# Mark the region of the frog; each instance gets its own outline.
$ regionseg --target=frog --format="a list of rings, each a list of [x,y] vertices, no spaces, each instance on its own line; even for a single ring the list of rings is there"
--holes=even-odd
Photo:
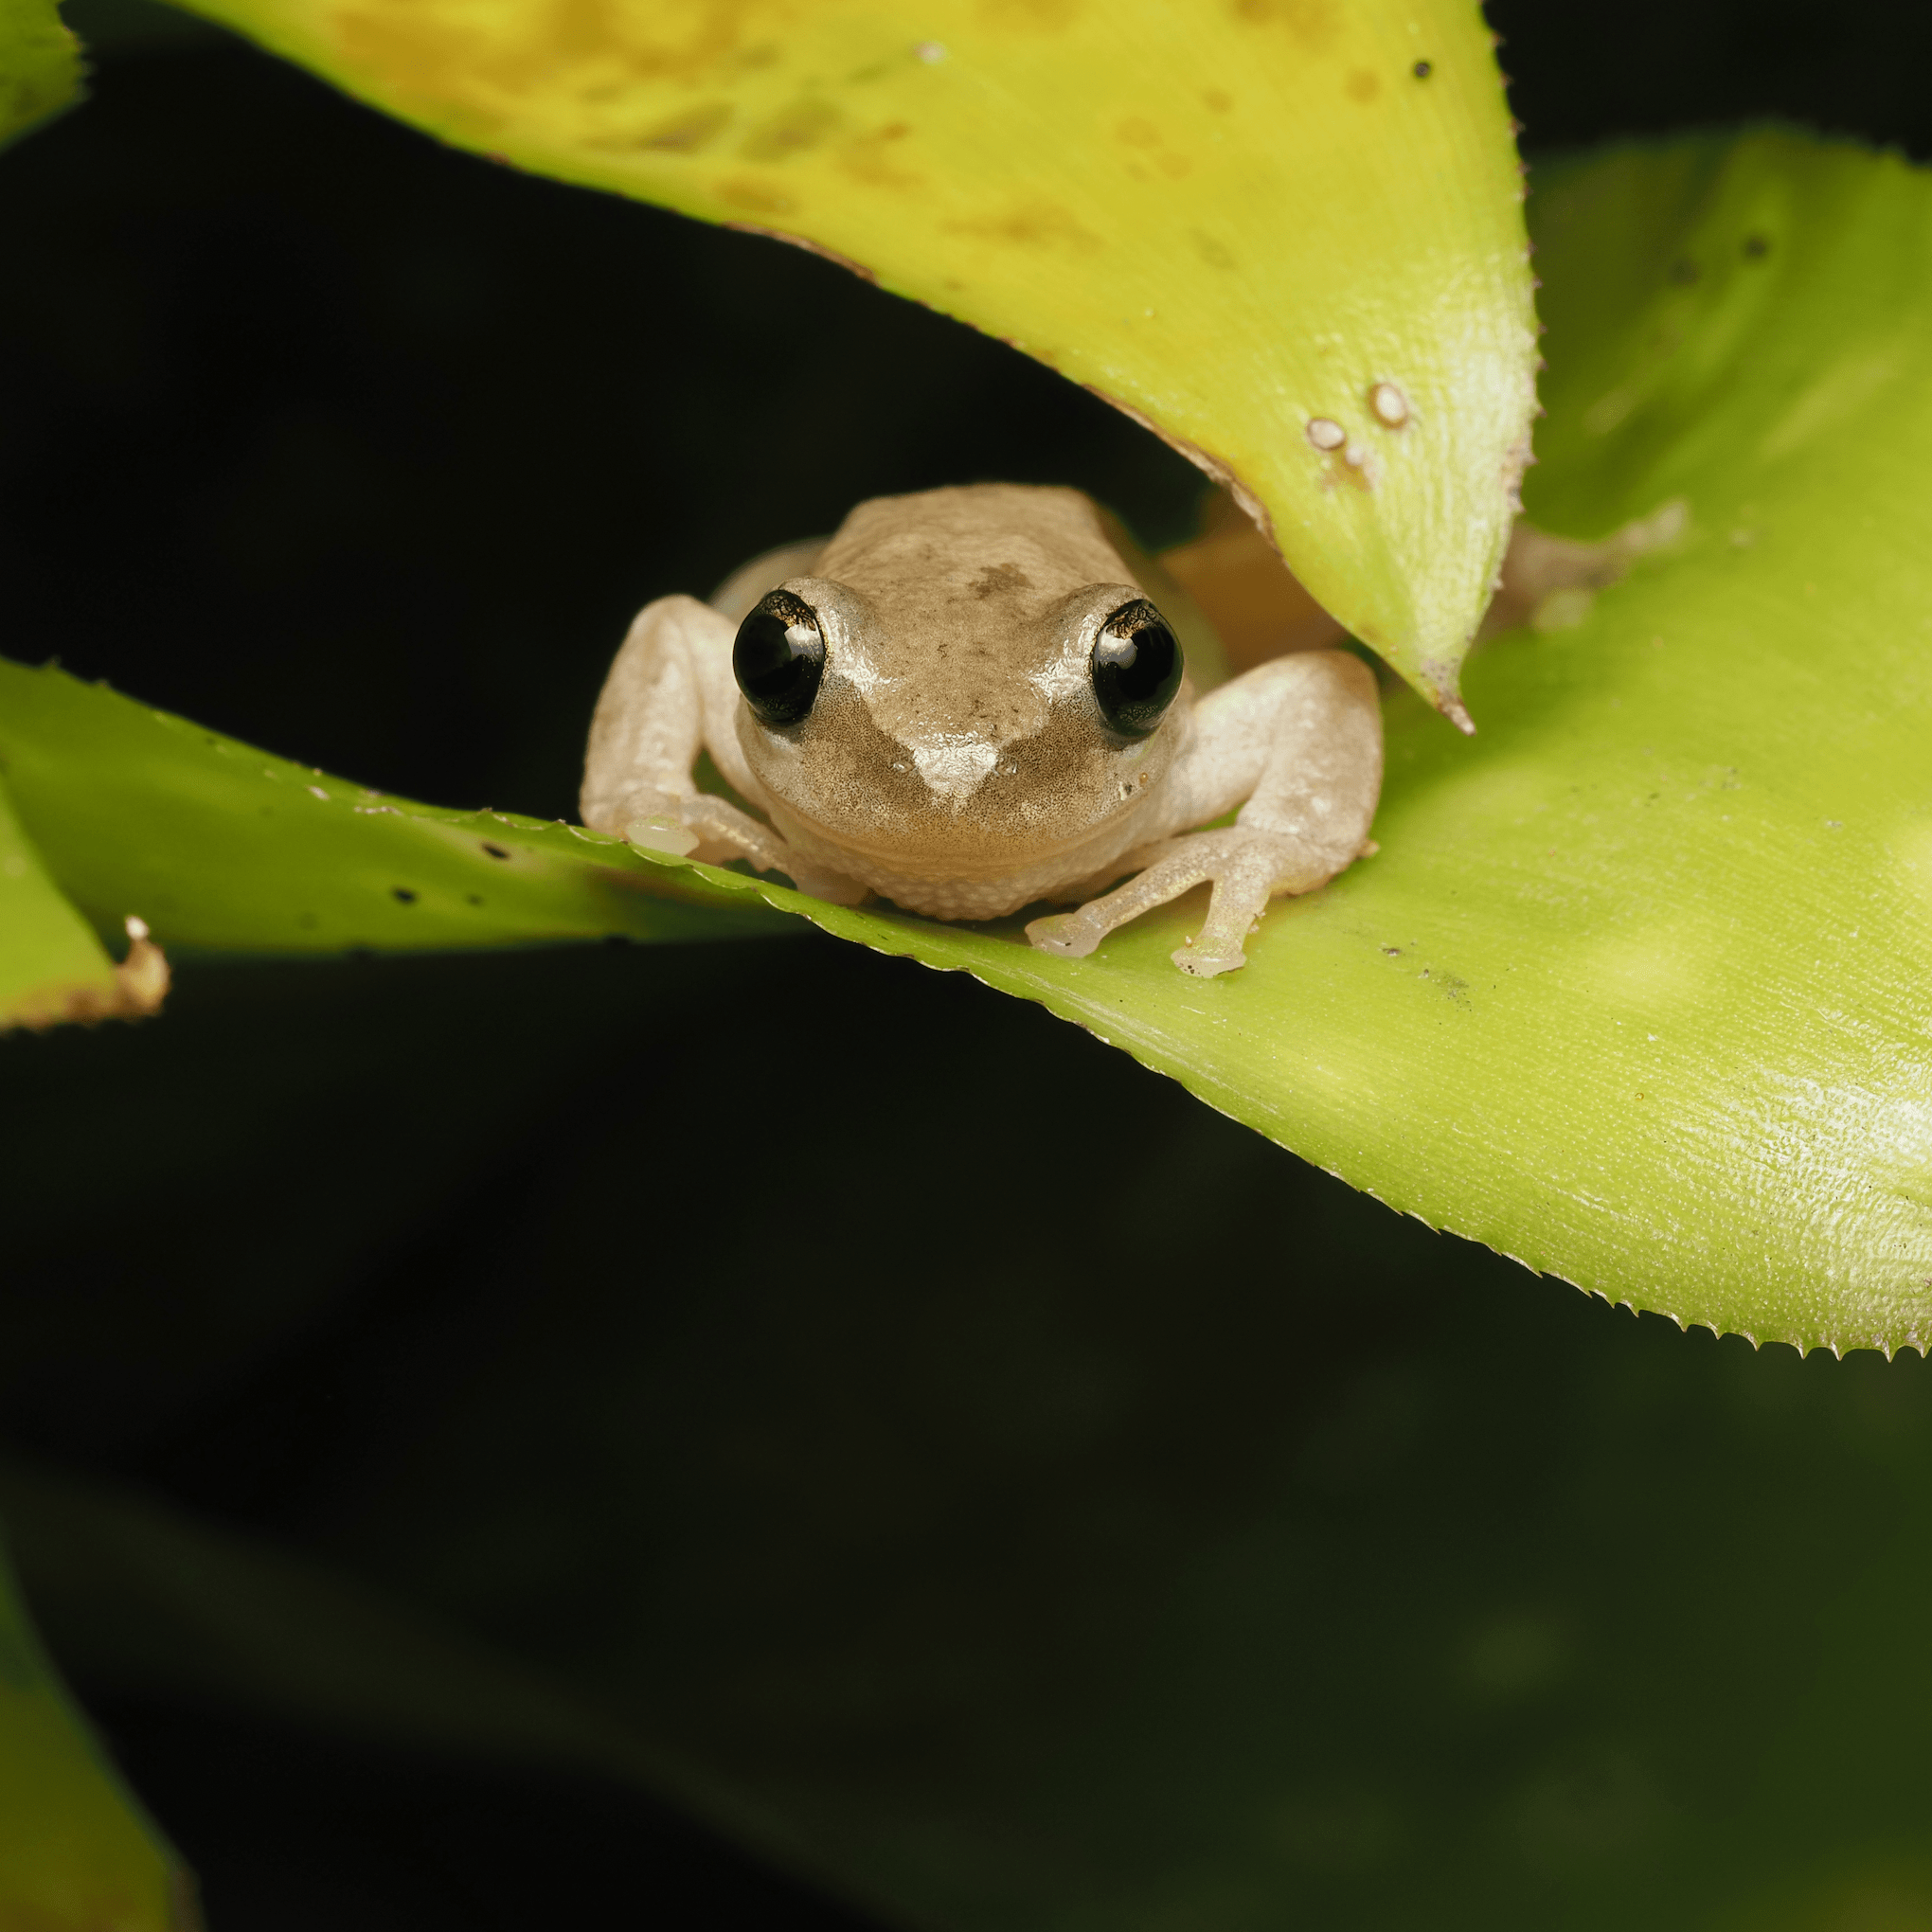
[[[872,498],[855,507],[832,535],[770,550],[737,571],[707,599],[671,594],[644,605],[613,661],[593,713],[580,803],[584,825],[648,850],[787,876],[801,892],[847,907],[876,897],[935,921],[993,921],[1035,905],[1060,906],[1024,923],[1026,941],[1044,954],[1082,959],[1123,924],[1208,885],[1207,914],[1171,957],[1182,973],[1210,979],[1246,965],[1246,943],[1274,899],[1315,892],[1370,851],[1384,763],[1378,682],[1366,662],[1346,648],[1297,649],[1225,678],[1198,608],[1093,498],[1070,487],[978,483]],[[701,753],[741,803],[698,785]]]

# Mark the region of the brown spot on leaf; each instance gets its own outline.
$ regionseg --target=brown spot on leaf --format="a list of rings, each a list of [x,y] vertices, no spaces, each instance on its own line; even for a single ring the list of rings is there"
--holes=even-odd
[[[793,200],[771,186],[756,178],[740,176],[722,181],[718,186],[718,197],[728,206],[744,208],[760,214],[779,214],[795,212],[796,205]],[[789,241],[797,239],[790,236],[779,236]]]
[[[1345,82],[1346,92],[1351,99],[1364,104],[1372,101],[1382,90],[1379,77],[1370,69],[1359,68],[1351,71]]]
[[[750,133],[738,151],[745,159],[764,163],[780,162],[816,146],[838,128],[841,118],[837,110],[824,101],[801,98],[768,117]]]
[[[1336,0],[1233,0],[1233,13],[1238,20],[1260,27],[1281,27],[1312,50],[1323,49],[1334,37],[1338,25]]]
[[[869,133],[852,137],[838,153],[839,166],[851,177],[867,185],[883,188],[910,188],[923,185],[924,176],[901,165],[896,156],[903,151],[898,147],[911,132],[908,123],[897,120]]]
[[[1042,201],[1017,205],[1001,213],[941,224],[942,231],[980,240],[1008,242],[1029,248],[1054,248],[1090,254],[1098,251],[1103,243],[1065,210],[1050,203]]]
[[[440,19],[404,19],[400,9],[381,6],[335,16],[336,42],[346,63],[411,98],[494,124],[504,116],[487,98],[492,91],[516,97],[578,84],[603,85],[613,71],[644,80],[696,80],[707,71],[730,71],[774,58],[772,48],[741,46],[748,18],[769,10],[768,0],[707,0],[674,10],[636,9],[623,0],[555,0],[553,5],[512,11],[513,29],[501,32],[452,27]],[[671,18],[684,27],[682,34],[653,36],[648,29]]]
[[[615,134],[589,138],[584,145],[606,152],[648,151],[696,153],[710,144],[729,122],[735,111],[729,102],[719,102],[681,112],[635,134]]]

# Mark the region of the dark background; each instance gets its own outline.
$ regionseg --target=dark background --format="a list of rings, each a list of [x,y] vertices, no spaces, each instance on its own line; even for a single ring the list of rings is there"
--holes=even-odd
[[[1291,1416],[1391,1351],[1456,1346],[1502,1412],[1585,1455],[1588,1425],[1551,1422],[1562,1392],[1609,1367],[1673,1377],[1686,1458],[1726,1456],[1713,1391],[1741,1343],[1682,1337],[1398,1221],[1072,1029],[961,980],[807,938],[750,946],[269,968],[189,964],[161,1025],[7,1043],[8,1267],[0,1292],[0,1429],[13,1453],[162,1496],[229,1527],[340,1553],[444,1416],[536,1331],[581,1318],[582,1281],[648,1252],[651,1319],[666,1334],[777,1262],[803,1282],[845,1265],[898,1276],[903,1297],[965,1296],[1007,1257],[1034,1257],[1040,1279],[1133,1274],[1151,1241],[1181,1259],[1208,1243],[1265,1277],[1266,1301],[1149,1300],[1176,1388],[1219,1408],[1229,1338],[1290,1364],[1272,1397]],[[569,814],[586,715],[613,643],[647,597],[708,584],[764,546],[830,527],[861,496],[981,477],[1073,482],[1114,504],[1154,544],[1189,533],[1196,476],[1125,420],[1010,351],[796,252],[453,154],[213,32],[105,2],[75,21],[97,41],[92,99],[1,163],[0,548],[8,654],[65,665],[282,753],[414,796]],[[624,1789],[328,1739],[217,1703],[88,1682],[79,1686],[138,1788],[201,1873],[216,1932],[587,1923],[785,1927],[860,1923],[850,1911]],[[1932,9],[1674,0],[1558,5],[1494,4],[1529,152],[1773,114],[1925,153],[1932,146]],[[597,1243],[544,1243],[590,1153],[632,1175],[667,1175],[696,1212],[606,1196]],[[1853,1386],[1854,1366],[1809,1363],[1806,1386],[1827,1409]],[[908,1131],[933,1095],[965,1093],[940,1131]],[[778,1097],[803,1058],[812,1102]]]

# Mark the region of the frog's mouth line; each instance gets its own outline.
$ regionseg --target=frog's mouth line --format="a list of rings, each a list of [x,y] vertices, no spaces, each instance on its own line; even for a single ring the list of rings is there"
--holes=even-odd
[[[1153,798],[1144,794],[1065,838],[1014,841],[1004,848],[975,855],[944,849],[943,842],[920,838],[912,827],[903,842],[859,837],[846,828],[835,831],[787,801],[772,797],[766,809],[778,832],[826,866],[850,869],[853,860],[900,879],[989,884],[1064,861],[1095,868],[1141,841],[1138,825]],[[949,826],[957,822],[949,813],[943,822]]]

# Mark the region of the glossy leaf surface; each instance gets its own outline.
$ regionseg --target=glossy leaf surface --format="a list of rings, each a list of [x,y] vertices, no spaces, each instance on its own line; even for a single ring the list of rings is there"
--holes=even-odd
[[[1530,511],[1557,531],[1596,538],[1675,497],[1689,501],[1691,533],[1552,634],[1507,637],[1471,667],[1485,730],[1468,744],[1406,697],[1388,706],[1390,769],[1372,858],[1317,895],[1270,913],[1239,975],[1183,983],[1167,960],[1203,910],[1190,902],[1120,931],[1090,961],[1059,963],[966,933],[812,904],[827,929],[974,973],[1085,1024],[1233,1115],[1397,1207],[1633,1306],[1798,1346],[1921,1348],[1932,1340],[1932,1080],[1923,962],[1932,956],[1932,182],[1892,158],[1773,134],[1620,152],[1547,174],[1535,209],[1549,320],[1548,431]]]
[[[27,1619],[4,1557],[0,1555],[0,1926],[10,1932],[188,1932],[194,1922],[190,1883],[130,1798],[72,1708]]]
[[[502,817],[406,812],[50,674],[9,671],[0,726],[23,817],[63,887],[104,924],[139,908],[165,941],[289,950],[701,931],[713,914],[636,895],[641,870],[713,904],[794,909],[841,936],[975,975],[1087,1026],[1237,1118],[1398,1207],[1631,1305],[1805,1347],[1922,1347],[1932,1333],[1932,1102],[1921,965],[1932,942],[1932,717],[1923,452],[1932,441],[1926,179],[1890,158],[1774,135],[1625,152],[1551,174],[1539,198],[1551,349],[1549,452],[1531,508],[1554,529],[1594,538],[1673,497],[1689,502],[1690,533],[1554,633],[1503,638],[1472,668],[1487,726],[1469,743],[1407,696],[1389,705],[1390,773],[1377,832],[1383,850],[1319,895],[1272,910],[1238,975],[1188,981],[1168,961],[1201,914],[1189,901],[1123,929],[1088,961],[1046,958],[1006,929],[947,927],[876,909],[840,910],[774,886]],[[499,908],[485,882],[527,875],[483,852],[486,838],[528,853],[530,889]]]
[[[1533,329],[1512,136],[1486,29],[1468,0],[1067,1],[987,7],[978,0],[633,0],[563,9],[518,0],[196,0],[197,9],[443,137],[540,171],[805,242],[1022,348],[1143,418],[1216,474],[1238,481],[1311,591],[1421,689],[1453,708],[1458,666],[1505,542],[1532,406]]]

